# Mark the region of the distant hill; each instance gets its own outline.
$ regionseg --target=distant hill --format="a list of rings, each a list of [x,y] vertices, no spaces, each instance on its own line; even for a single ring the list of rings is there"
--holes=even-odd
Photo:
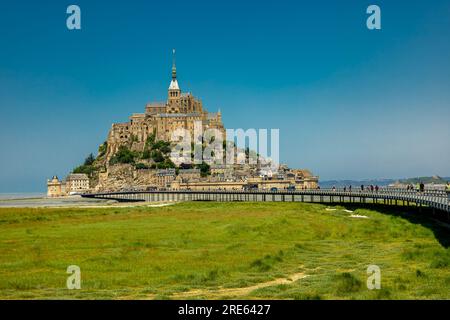
[[[334,186],[338,188],[340,187],[349,186],[371,185],[386,186],[397,183],[402,184],[415,184],[423,182],[425,184],[445,184],[450,181],[450,177],[431,176],[433,177],[420,177],[400,179],[378,179],[356,180],[334,180],[320,181],[320,186],[323,188],[330,188]]]
[[[370,185],[387,186],[393,183],[397,180],[391,179],[370,179],[366,180],[336,180],[320,181],[319,183],[322,188],[332,188],[333,186],[337,188],[348,186],[352,185],[350,186],[356,187],[362,185]]]
[[[446,184],[449,180],[450,182],[450,177],[431,176],[433,177],[419,177],[406,179],[402,179],[395,181],[404,184],[415,184],[419,183],[430,184]]]

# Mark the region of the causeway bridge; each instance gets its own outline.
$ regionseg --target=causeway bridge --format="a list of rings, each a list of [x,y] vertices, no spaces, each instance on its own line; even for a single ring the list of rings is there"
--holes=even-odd
[[[388,188],[382,188],[377,191],[363,190],[325,189],[295,190],[279,190],[275,191],[263,190],[168,190],[142,191],[129,191],[82,194],[82,197],[90,198],[116,200],[122,202],[132,202],[145,201],[149,202],[174,201],[211,201],[224,202],[237,201],[260,202],[294,202],[327,203],[334,204],[338,203],[349,204],[357,203],[364,204],[379,204],[405,206],[411,206],[428,207],[436,211],[446,213],[448,218],[450,213],[450,194],[443,190],[426,190],[422,192],[411,190]]]

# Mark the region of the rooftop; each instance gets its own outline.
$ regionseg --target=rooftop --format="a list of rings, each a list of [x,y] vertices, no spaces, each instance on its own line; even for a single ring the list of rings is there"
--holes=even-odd
[[[66,179],[66,181],[73,180],[89,180],[88,176],[85,174],[78,174],[72,173],[74,174],[69,174]]]

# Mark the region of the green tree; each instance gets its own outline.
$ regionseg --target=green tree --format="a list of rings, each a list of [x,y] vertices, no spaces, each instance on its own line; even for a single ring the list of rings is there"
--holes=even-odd
[[[163,154],[167,154],[171,152],[171,149],[169,145],[165,145],[161,147],[160,150]]]
[[[72,172],[78,174],[86,174],[89,176],[91,176],[95,170],[95,168],[91,165],[82,165],[75,168],[74,168]]]
[[[95,169],[94,165],[95,159],[94,155],[92,153],[88,155],[83,164],[73,169],[72,173],[86,174],[90,176],[94,173],[96,169]]]
[[[137,157],[137,154],[131,151],[125,146],[120,146],[119,149],[115,155],[111,158],[110,163],[112,165],[119,163],[126,164],[126,163],[131,164],[135,162],[135,158]]]
[[[153,149],[153,146],[155,142],[156,136],[154,131],[153,133],[148,136],[146,141],[145,148],[147,149],[151,149],[149,150]]]
[[[153,144],[153,149],[157,149],[163,152],[164,153],[170,152],[170,143],[166,141],[160,140]],[[164,150],[168,151],[166,152],[162,151]]]
[[[150,159],[151,157],[151,151],[147,149],[145,149],[142,154],[142,158],[145,159]]]
[[[167,163],[168,168],[176,168],[175,162],[174,164],[170,158],[167,158],[165,161],[166,165]]]
[[[95,158],[93,154],[91,152],[85,160],[84,163],[85,166],[89,166],[93,164],[95,160]]]
[[[135,166],[135,168],[139,170],[140,169],[147,169],[149,168],[146,164],[142,163],[137,163]]]
[[[151,154],[151,158],[152,158],[154,162],[159,163],[164,161],[164,157],[162,153],[160,152],[162,151],[157,150],[153,150]]]
[[[202,164],[197,165],[197,169],[198,168],[200,169],[200,173],[202,177],[205,177],[209,175],[210,173],[210,167],[207,163],[203,162],[202,163]]]

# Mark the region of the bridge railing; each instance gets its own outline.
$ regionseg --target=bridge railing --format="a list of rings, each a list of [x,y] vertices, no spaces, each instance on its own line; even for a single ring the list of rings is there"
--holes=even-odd
[[[277,194],[322,195],[327,196],[331,195],[340,196],[351,196],[374,197],[392,196],[393,197],[405,197],[417,199],[436,198],[440,198],[448,200],[448,196],[446,192],[433,190],[427,190],[423,192],[412,190],[407,190],[403,189],[395,190],[384,188],[377,191],[355,189],[357,190],[331,189],[316,189],[294,190],[281,189],[279,190],[257,189],[243,190],[242,189],[230,190],[206,189],[202,190],[177,190],[173,189],[145,191],[135,191],[131,190],[127,191],[107,192],[103,193],[96,193],[96,195],[110,195],[129,194],[152,193],[234,193],[234,194],[238,193],[271,194]]]
[[[237,199],[245,199],[247,194],[264,195],[264,201],[273,197],[266,198],[266,196],[281,196],[282,202],[292,196],[292,201],[329,202],[352,202],[355,200],[361,202],[368,200],[374,203],[381,201],[397,204],[397,200],[407,204],[415,203],[417,205],[423,205],[427,206],[450,213],[450,200],[447,193],[443,192],[434,192],[431,190],[426,190],[429,192],[418,192],[414,190],[393,190],[389,188],[384,188],[377,190],[356,190],[332,189],[285,190],[199,190],[163,190],[141,191],[127,191],[87,194],[81,195],[84,197],[110,199],[115,199],[121,201],[145,201],[146,197],[145,194],[153,194],[158,195],[158,200],[160,194],[172,194],[174,198],[177,194],[192,195],[187,197],[190,198],[200,196],[217,195],[233,195],[232,200],[237,194]],[[301,199],[294,200],[295,196],[301,196]],[[309,197],[304,200],[304,196]]]
[[[391,194],[395,193],[398,194],[421,195],[440,196],[444,197],[448,196],[444,190],[434,189],[425,189],[424,191],[412,190],[408,190],[405,188],[397,188],[386,187],[378,189],[378,191],[365,188],[363,191],[359,188],[352,188],[351,190],[342,188],[334,188],[336,189],[331,188],[319,189],[322,190],[337,192],[342,192],[363,193],[372,193],[387,194]]]

